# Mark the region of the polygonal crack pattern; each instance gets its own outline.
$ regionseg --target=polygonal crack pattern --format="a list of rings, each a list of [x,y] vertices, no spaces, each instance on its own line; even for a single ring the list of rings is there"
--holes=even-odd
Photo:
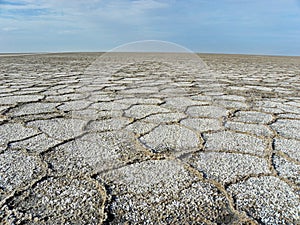
[[[0,155],[0,173],[1,177],[0,182],[0,191],[1,195],[0,197],[0,201],[2,200],[16,190],[23,188],[27,186],[36,180],[42,175],[44,170],[44,166],[40,160],[21,151],[9,150],[4,152],[4,153]]]
[[[34,187],[18,196],[12,201],[7,201],[7,207],[3,207],[5,211],[3,218],[4,222],[13,223],[17,222],[36,224],[46,223],[49,224],[100,224],[104,219],[103,209],[105,198],[105,191],[93,181],[87,179],[55,178],[51,177],[37,183]]]
[[[236,199],[236,204],[238,209],[245,211],[252,217],[265,224],[297,224],[299,221],[299,210],[300,208],[299,197],[294,193],[292,188],[278,178],[274,177],[253,177],[244,182],[240,182],[229,187],[228,190],[232,194],[234,199]]]
[[[228,201],[225,196],[215,185],[205,182],[184,168],[184,166],[173,160],[150,160],[118,169],[99,176],[102,179],[112,187],[111,195],[116,196],[110,207],[111,212],[116,216],[114,222],[120,224],[129,221],[136,224],[142,223],[146,221],[150,224],[181,224],[185,222],[203,222],[207,221],[214,222],[230,222],[236,219],[234,214],[230,210]]]
[[[227,55],[200,55],[209,66],[200,69],[195,60],[180,60],[181,54],[162,54],[122,53],[96,60],[101,54],[91,53],[75,54],[56,54],[17,56],[1,56],[0,101],[0,223],[9,224],[250,224],[300,224],[300,185],[300,104],[299,59],[294,57],[266,57]]]

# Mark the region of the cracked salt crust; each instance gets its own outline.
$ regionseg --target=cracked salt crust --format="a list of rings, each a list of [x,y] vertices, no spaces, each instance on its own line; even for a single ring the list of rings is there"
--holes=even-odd
[[[228,55],[200,55],[209,67],[201,67],[202,59],[189,54],[168,54],[112,53],[102,55],[97,53],[63,54],[54,54],[1,57],[0,73],[6,74],[5,79],[0,79],[0,221],[9,224],[28,223],[33,224],[56,223],[101,224],[131,223],[150,224],[192,223],[203,224],[299,224],[299,132],[300,128],[299,59],[295,57],[280,57]]]

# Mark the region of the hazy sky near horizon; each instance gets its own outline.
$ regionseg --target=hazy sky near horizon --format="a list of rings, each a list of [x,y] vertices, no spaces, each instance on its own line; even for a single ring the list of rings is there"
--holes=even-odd
[[[73,51],[106,51],[125,43],[143,40],[162,40],[176,43],[196,52],[229,53],[288,55],[300,55],[300,0],[169,0],[0,0],[0,52],[50,52]]]

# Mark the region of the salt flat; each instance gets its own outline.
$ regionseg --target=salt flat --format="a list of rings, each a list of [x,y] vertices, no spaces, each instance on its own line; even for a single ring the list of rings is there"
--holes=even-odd
[[[67,53],[69,54],[1,55],[0,63],[0,224],[300,224],[300,57],[227,55],[158,53]]]

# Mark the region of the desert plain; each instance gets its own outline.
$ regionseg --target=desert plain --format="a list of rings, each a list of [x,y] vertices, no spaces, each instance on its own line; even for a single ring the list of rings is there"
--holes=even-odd
[[[0,224],[201,224],[300,224],[300,57],[169,53],[63,53],[65,54],[0,55]]]

